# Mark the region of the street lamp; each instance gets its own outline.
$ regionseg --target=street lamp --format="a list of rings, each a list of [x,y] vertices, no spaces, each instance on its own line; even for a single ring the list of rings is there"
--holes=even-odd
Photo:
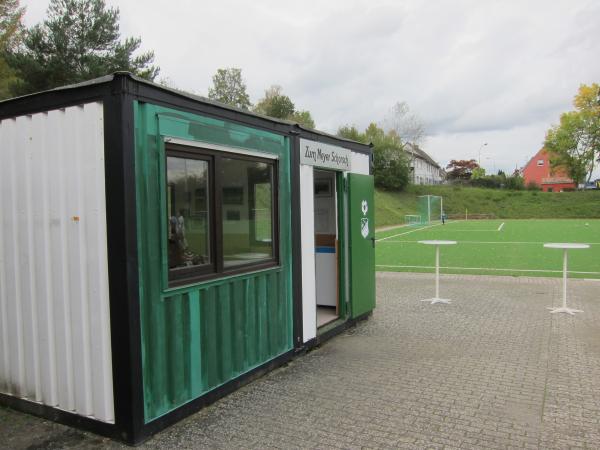
[[[486,142],[479,147],[478,154],[478,165],[481,166],[480,160],[481,158],[481,151],[483,147],[488,145],[488,143]]]
[[[493,169],[492,174],[496,174],[496,172],[495,159],[492,157],[488,157],[484,158],[487,160],[491,160],[492,161]]]

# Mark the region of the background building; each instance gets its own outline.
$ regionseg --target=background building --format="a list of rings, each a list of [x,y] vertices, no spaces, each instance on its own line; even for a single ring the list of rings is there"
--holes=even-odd
[[[573,180],[567,176],[564,170],[560,169],[551,169],[548,152],[542,147],[528,162],[521,171],[526,185],[533,183],[539,185],[544,192],[561,192],[566,189],[574,189],[577,187]]]
[[[411,172],[411,182],[414,184],[441,184],[445,179],[445,171],[424,151],[417,145],[406,144],[405,149],[409,158],[409,165]]]

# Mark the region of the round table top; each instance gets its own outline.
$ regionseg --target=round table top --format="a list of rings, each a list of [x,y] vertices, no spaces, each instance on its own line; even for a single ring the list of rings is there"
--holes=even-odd
[[[457,241],[443,240],[422,240],[417,242],[428,245],[452,245],[457,244]]]
[[[585,249],[590,247],[590,245],[588,244],[576,243],[547,243],[543,245],[546,248],[570,249]]]

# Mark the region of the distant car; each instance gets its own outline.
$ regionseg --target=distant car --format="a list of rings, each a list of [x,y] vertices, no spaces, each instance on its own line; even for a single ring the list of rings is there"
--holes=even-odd
[[[586,190],[595,190],[600,189],[600,180],[595,180],[595,181],[584,183],[586,184],[583,184],[582,188]]]

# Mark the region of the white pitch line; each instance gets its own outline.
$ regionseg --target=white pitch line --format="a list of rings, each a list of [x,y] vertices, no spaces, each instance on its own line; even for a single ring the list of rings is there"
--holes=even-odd
[[[559,273],[563,273],[563,270],[558,270],[530,269],[519,269],[497,268],[484,268],[462,267],[452,267],[446,266],[444,267],[440,266],[440,269],[461,270],[474,270],[497,271],[524,272],[540,272]],[[423,266],[401,265],[376,265],[376,267],[408,268],[435,269],[435,266]],[[569,269],[568,273],[577,274],[587,274],[600,275],[600,272],[576,271],[570,271]]]
[[[378,242],[386,240],[391,238],[408,234],[430,228],[432,227],[442,225],[440,224],[435,224],[421,228],[415,229],[402,233],[401,233],[383,238],[377,239],[376,238],[376,242]]]
[[[497,230],[497,231],[501,231],[504,225],[505,225],[504,221],[503,223],[501,223]]]
[[[548,242],[540,242],[518,241],[458,241],[458,243],[462,245],[467,244],[512,244],[510,245],[519,244],[525,244],[542,245]],[[387,243],[418,243],[418,241],[400,240],[394,240]],[[586,244],[591,245],[600,245],[600,242],[586,242]]]
[[[476,232],[494,232],[498,230],[494,229],[483,229],[485,230],[477,229],[453,229],[452,232],[469,232],[467,233]]]

